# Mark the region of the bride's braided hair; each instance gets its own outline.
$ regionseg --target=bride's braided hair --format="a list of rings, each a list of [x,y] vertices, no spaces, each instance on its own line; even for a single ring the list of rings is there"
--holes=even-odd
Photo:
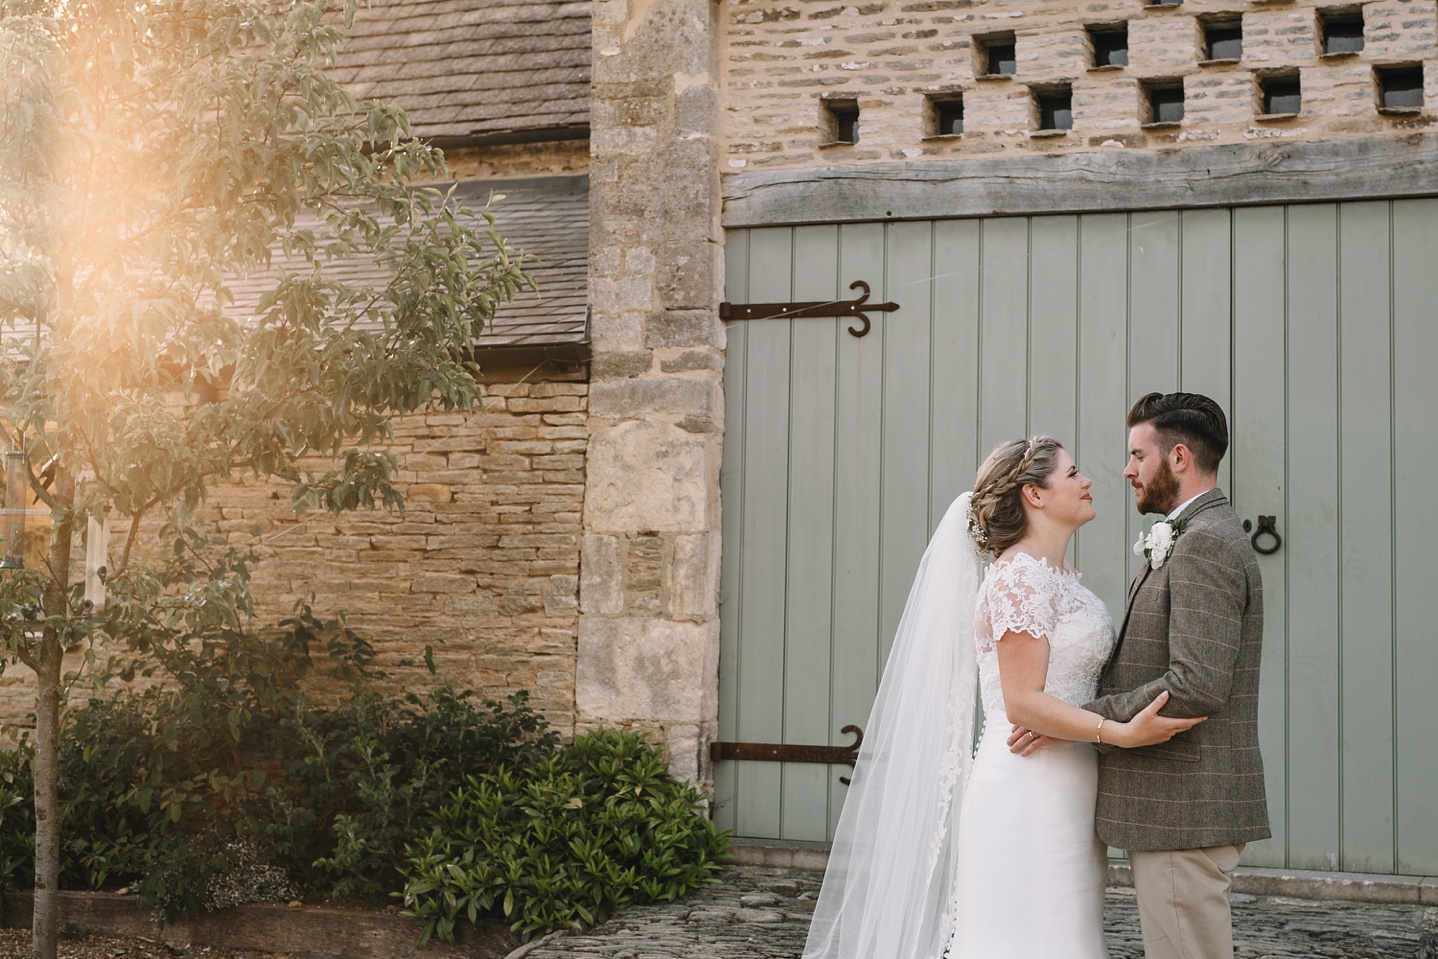
[[[1044,488],[1057,465],[1058,451],[1063,447],[1055,438],[1040,435],[1027,440],[1017,439],[1000,444],[985,460],[976,477],[970,508],[970,532],[980,550],[996,556],[1021,539],[1026,529],[1026,519],[1022,504],[1022,488],[1030,483]]]

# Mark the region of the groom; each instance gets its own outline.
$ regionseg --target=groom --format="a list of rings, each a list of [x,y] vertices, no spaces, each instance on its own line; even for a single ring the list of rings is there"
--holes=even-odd
[[[1231,959],[1233,951],[1229,896],[1231,877],[1245,843],[1270,836],[1257,729],[1257,702],[1263,618],[1262,586],[1256,558],[1243,528],[1217,483],[1217,468],[1229,445],[1226,418],[1215,401],[1196,393],[1149,394],[1136,401],[1128,416],[1130,458],[1123,474],[1135,489],[1138,512],[1164,514],[1171,536],[1149,534],[1144,567],[1129,591],[1127,608],[1115,650],[1100,679],[1100,697],[1084,707],[1115,721],[1127,721],[1166,689],[1170,694],[1165,715],[1208,717],[1206,721],[1165,743],[1136,749],[1100,748],[1096,830],[1105,843],[1129,851],[1147,959]]]

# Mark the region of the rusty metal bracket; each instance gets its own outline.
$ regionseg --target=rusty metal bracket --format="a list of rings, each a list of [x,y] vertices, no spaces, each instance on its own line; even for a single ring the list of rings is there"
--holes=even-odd
[[[822,746],[787,744],[728,742],[712,742],[710,748],[711,761],[732,760],[767,761],[845,764],[854,767],[863,738],[863,732],[860,727],[851,724],[843,726],[840,732],[854,736],[854,743],[844,746]],[[847,777],[840,777],[841,782],[848,786],[850,781]]]
[[[871,292],[868,282],[857,280],[850,284],[850,290],[862,290],[862,294],[854,300],[842,301],[817,301],[809,302],[737,304],[726,301],[719,304],[720,320],[733,321],[781,318],[852,317],[860,321],[861,326],[848,328],[852,336],[862,337],[871,330],[871,322],[866,313],[878,311],[887,313],[899,310],[899,304],[892,302],[873,304],[867,302]]]

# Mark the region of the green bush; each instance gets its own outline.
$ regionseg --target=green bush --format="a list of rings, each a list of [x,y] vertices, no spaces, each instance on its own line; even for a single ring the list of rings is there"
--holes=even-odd
[[[0,890],[14,888],[20,885],[28,886],[33,876],[34,844],[33,782],[32,773],[33,748],[23,738],[11,749],[0,748]]]
[[[235,898],[253,886],[252,901],[270,897],[282,886],[261,877],[281,875],[294,895],[343,895],[379,902],[404,883],[405,847],[432,827],[431,815],[471,774],[534,762],[554,749],[559,738],[521,692],[497,702],[446,689],[400,697],[353,690],[340,704],[324,709],[309,703],[300,680],[317,671],[358,680],[373,678],[366,663],[367,646],[337,623],[318,623],[305,612],[278,635],[259,637],[238,632],[214,634],[181,648],[153,647],[118,675],[128,679],[147,671],[164,682],[92,700],[64,715],[60,765],[63,885],[67,888],[135,887],[167,919]],[[33,873],[33,789],[28,745],[0,752],[0,881],[5,888],[28,887]]]
[[[404,892],[405,914],[425,920],[422,943],[435,935],[450,942],[457,921],[499,911],[526,940],[552,927],[580,928],[605,921],[612,912],[636,901],[677,899],[713,878],[729,840],[702,813],[703,798],[690,786],[672,779],[658,752],[638,734],[603,730],[584,736],[526,769],[504,769],[471,778],[437,814],[434,830],[411,850],[409,879]]]
[[[548,928],[593,925],[631,901],[677,898],[712,878],[727,841],[701,814],[703,797],[670,777],[658,754],[637,735],[602,731],[564,746],[522,692],[499,702],[448,689],[396,697],[365,690],[363,684],[376,678],[368,645],[338,622],[319,623],[305,610],[278,633],[261,637],[224,624],[191,631],[186,642],[148,642],[114,671],[123,680],[149,675],[160,683],[128,685],[64,714],[61,751],[62,883],[66,888],[135,888],[167,921],[181,914],[268,899],[331,895],[378,903],[403,892],[410,913],[425,919],[424,938],[451,938],[458,916],[502,915],[526,937]],[[32,751],[24,740],[0,754],[0,886],[26,888],[34,875]],[[353,685],[335,704],[320,708],[308,699],[306,677],[324,675]]]
[[[331,894],[380,898],[398,887],[405,864],[404,847],[430,828],[432,814],[464,783],[467,776],[505,766],[518,767],[535,762],[555,748],[559,737],[528,704],[526,693],[518,693],[501,702],[472,700],[470,693],[441,688],[422,698],[410,693],[401,699],[370,694],[356,697],[341,716],[345,721],[324,737],[323,756],[318,748],[289,777],[300,794],[314,798],[330,828],[331,851],[309,858]]]

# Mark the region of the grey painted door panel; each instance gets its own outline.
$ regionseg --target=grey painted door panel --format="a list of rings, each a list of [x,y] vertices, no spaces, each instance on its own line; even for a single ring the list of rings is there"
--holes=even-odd
[[[1116,612],[1138,563],[1128,548],[1143,527],[1123,478],[1126,409],[1147,390],[1191,389],[1218,397],[1231,413],[1233,444],[1220,479],[1242,516],[1276,515],[1285,548],[1262,559],[1267,601],[1261,725],[1275,837],[1249,847],[1244,860],[1263,865],[1414,874],[1438,873],[1438,756],[1427,741],[1438,724],[1438,600],[1428,560],[1438,529],[1424,494],[1438,475],[1433,414],[1438,314],[1438,200],[754,229],[729,233],[727,296],[732,302],[848,299],[852,280],[868,281],[874,301],[895,300],[900,311],[874,315],[871,334],[855,339],[837,318],[732,323],[727,356],[719,733],[724,740],[841,744],[840,726],[864,722],[924,541],[951,499],[970,484],[981,457],[1001,439],[1044,432],[1060,436],[1092,478],[1099,517],[1075,538],[1073,557],[1088,583]],[[715,769],[717,820],[740,835],[822,840],[830,835],[842,804],[845,767],[725,762]]]

